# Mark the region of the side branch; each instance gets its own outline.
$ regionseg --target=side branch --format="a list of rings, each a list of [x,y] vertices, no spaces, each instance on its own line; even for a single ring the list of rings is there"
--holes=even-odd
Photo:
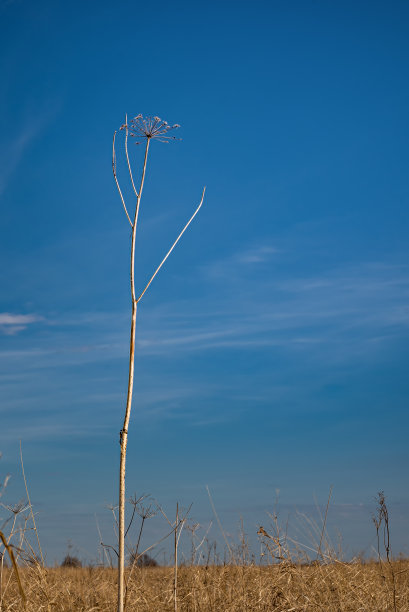
[[[133,225],[127,210],[125,202],[120,188],[116,173],[116,163],[115,144],[116,132],[115,130],[113,137],[113,143],[112,164],[113,174],[117,187],[118,191],[120,195],[123,206],[128,220],[132,228],[134,226]]]
[[[159,265],[152,276],[142,292],[136,301],[138,303],[141,299],[160,270],[178,242],[196,215],[199,211],[203,203],[206,187],[204,187],[203,190],[201,200],[197,208],[184,227]]]

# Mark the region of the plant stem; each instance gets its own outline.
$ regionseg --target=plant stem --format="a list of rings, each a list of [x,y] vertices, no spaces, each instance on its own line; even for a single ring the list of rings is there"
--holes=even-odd
[[[149,147],[150,139],[147,138],[140,188],[138,193],[134,219],[132,226],[132,230],[130,272],[130,281],[132,304],[129,362],[128,387],[126,407],[123,425],[120,435],[120,461],[119,484],[119,507],[118,562],[118,612],[123,612],[124,608],[124,577],[125,555],[125,482],[126,456],[128,431],[132,402],[134,378],[135,344],[136,319],[137,309],[137,302],[135,291],[134,265],[135,263],[135,245],[136,231],[140,204],[145,177]]]
[[[174,535],[174,587],[173,591],[174,597],[174,612],[177,612],[178,608],[177,593],[177,585],[178,563],[178,537],[179,515],[179,508],[177,502],[176,511],[176,517]]]

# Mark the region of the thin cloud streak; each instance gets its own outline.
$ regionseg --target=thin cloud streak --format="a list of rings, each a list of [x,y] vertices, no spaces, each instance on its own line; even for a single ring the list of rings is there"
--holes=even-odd
[[[8,312],[0,313],[0,332],[6,335],[12,336],[17,334],[27,329],[28,325],[34,323],[38,322],[43,320],[43,317],[33,314],[24,315],[7,313]]]
[[[251,248],[246,248],[230,255],[221,260],[212,262],[201,267],[204,276],[210,279],[222,279],[220,278],[233,279],[241,275],[245,271],[249,272],[261,267],[264,264],[268,264],[276,254],[281,253],[280,249],[268,244],[266,245],[261,245]]]
[[[147,314],[139,339],[140,350],[148,353],[165,351],[170,347],[176,350],[201,350],[224,347],[288,346],[295,345],[361,344],[391,339],[409,330],[409,276],[407,267],[387,266],[380,264],[362,264],[351,269],[335,270],[322,277],[310,277],[285,281],[261,277],[246,283],[245,295],[238,297],[230,285],[227,291],[218,290],[217,314],[212,312],[212,305],[206,300],[190,304],[190,312],[175,304],[171,306],[173,315],[168,319],[166,310],[162,308]],[[227,268],[214,264],[211,269],[218,269],[219,277],[225,273],[231,281],[232,264],[230,259]],[[237,295],[240,291],[241,279],[236,275]]]
[[[26,324],[43,320],[43,318],[35,314],[22,315],[3,312],[5,313],[0,313],[0,325],[13,325]]]
[[[250,349],[260,347],[306,348],[322,354],[324,348],[337,346],[337,358],[365,352],[372,354],[376,344],[380,350],[385,343],[409,331],[409,272],[407,267],[373,263],[358,265],[352,268],[333,270],[322,276],[285,280],[268,277],[254,278],[247,282],[245,295],[239,295],[243,284],[237,269],[236,288],[229,286],[225,291],[219,290],[217,300],[207,297],[197,300],[174,302],[141,312],[137,338],[138,351],[143,356],[159,356],[168,354],[170,350],[180,356],[184,353],[233,348]],[[0,359],[40,357],[31,367],[46,367],[56,358],[61,363],[87,362],[116,359],[125,355],[128,339],[128,318],[125,313],[85,313],[66,320],[55,320],[47,314],[46,325],[56,330],[52,337],[55,341],[54,347],[49,345],[50,336],[37,344],[35,349],[9,347],[0,353]],[[12,315],[4,313],[0,315],[0,325],[26,324],[41,320],[38,315]],[[207,278],[206,296],[214,296],[213,281]],[[229,278],[233,259],[238,270],[242,268],[237,258],[231,257],[228,264]],[[223,274],[223,262],[211,266]],[[65,325],[78,327],[77,331],[64,330]],[[84,328],[88,336],[84,340]]]

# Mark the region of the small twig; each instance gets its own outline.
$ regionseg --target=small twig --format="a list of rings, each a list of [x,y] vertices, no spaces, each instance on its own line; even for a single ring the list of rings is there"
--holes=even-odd
[[[165,519],[167,521],[168,525],[172,527],[173,524],[167,516],[163,509],[157,501],[155,500],[159,511]]]
[[[135,550],[135,558],[138,558],[138,551],[140,543],[144,525],[146,518],[146,516],[142,516],[141,520],[141,524],[138,536],[138,538]]]
[[[119,194],[120,194],[121,199],[126,215],[131,226],[132,227],[134,226],[133,225],[127,210],[125,202],[119,184],[117,177],[116,170],[116,163],[115,144],[116,132],[115,130],[113,137],[113,143],[112,164],[113,174]]]
[[[203,203],[206,187],[204,187],[201,199],[199,205],[176,239],[167,253],[157,268],[137,300],[137,304],[139,302],[147,290],[154,279],[165,262],[184,233],[196,215],[199,211]]]
[[[132,525],[136,511],[136,508],[134,507],[130,521],[127,528],[125,532],[125,537],[124,535],[125,539]]]
[[[132,515],[127,528],[125,532],[125,537],[124,535],[125,539],[132,525],[137,508],[137,505],[141,502],[147,497],[144,493],[138,500],[136,500],[136,496],[135,494],[135,499],[130,498],[130,501],[133,506],[133,510]]]
[[[102,536],[100,528],[98,519],[96,513],[95,515],[96,525],[99,537],[99,541],[101,546],[102,546],[104,554],[105,554],[107,561],[111,566],[110,559],[106,550],[102,543]]]
[[[209,525],[201,541],[197,547],[195,547],[195,559],[198,560],[198,554],[200,550],[207,537],[208,533],[210,530],[212,526],[212,521],[210,521]]]
[[[106,505],[106,508],[112,512],[114,518],[114,522],[116,526],[117,528],[118,526],[118,520],[115,513],[115,509],[117,506],[110,505]]]
[[[119,556],[117,551],[113,546],[105,544],[102,542],[100,542],[101,546],[103,546],[105,548],[112,549],[115,553],[117,556],[117,557]]]

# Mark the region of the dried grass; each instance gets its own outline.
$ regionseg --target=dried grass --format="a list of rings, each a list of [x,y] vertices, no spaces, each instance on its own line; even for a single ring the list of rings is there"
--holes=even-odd
[[[352,563],[335,562],[328,564],[297,565],[286,562],[265,567],[252,565],[200,566],[183,566],[178,569],[178,609],[182,612],[316,612],[349,612],[355,611],[382,612],[393,610],[392,585],[390,577],[381,572],[378,563],[357,561]],[[20,569],[27,598],[27,612],[83,612],[112,611],[117,604],[117,571],[105,568],[93,568],[71,569],[67,568],[45,569],[38,566]],[[130,588],[127,610],[142,612],[173,611],[174,572],[172,567],[135,568]],[[409,560],[397,560],[392,562],[395,577],[397,611],[409,611]],[[6,583],[11,575],[10,584],[0,608],[2,612],[16,612],[22,609],[18,588],[10,569],[4,569]]]

